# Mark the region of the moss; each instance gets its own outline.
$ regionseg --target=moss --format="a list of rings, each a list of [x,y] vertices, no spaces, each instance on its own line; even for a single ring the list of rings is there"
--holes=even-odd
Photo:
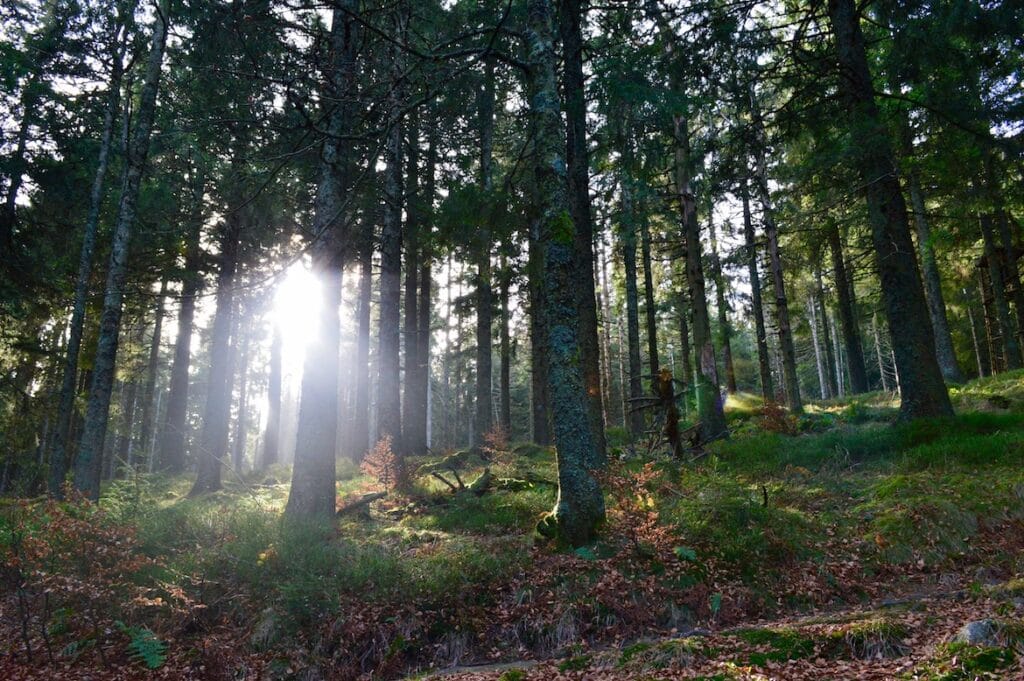
[[[899,657],[909,653],[909,647],[902,642],[908,636],[908,630],[901,623],[885,619],[872,619],[866,621],[853,623],[834,632],[828,638],[828,648],[837,655],[847,653],[855,659],[871,659]]]
[[[618,662],[618,666],[641,670],[657,670],[672,667],[684,667],[690,665],[696,657],[709,655],[711,651],[705,649],[703,640],[694,638],[680,638],[667,640],[656,643],[639,642],[622,649]]]
[[[997,674],[1013,665],[1017,657],[1011,649],[980,647],[954,643],[944,645],[939,648],[937,657],[926,667],[914,671],[912,678],[933,681],[973,681],[980,678],[997,678]]]
[[[583,671],[587,669],[591,660],[591,655],[580,655],[568,658],[559,663],[558,668],[560,673],[564,673],[572,671]]]
[[[763,666],[768,662],[781,662],[806,658],[813,654],[815,649],[815,641],[791,629],[745,629],[734,632],[737,637],[749,644],[769,648],[764,652],[752,652],[747,657],[748,664],[758,666]]]
[[[575,226],[568,211],[563,211],[553,218],[550,226],[552,239],[556,243],[563,246],[570,246],[574,243],[575,233]]]
[[[526,674],[523,670],[517,669],[507,669],[499,677],[498,681],[522,681],[526,678]]]

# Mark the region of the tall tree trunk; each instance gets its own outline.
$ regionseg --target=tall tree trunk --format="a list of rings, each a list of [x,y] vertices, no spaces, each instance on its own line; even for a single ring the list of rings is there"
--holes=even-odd
[[[1016,311],[1018,347],[1024,354],[1024,348],[1020,347],[1024,342],[1024,287],[1022,283],[1018,265],[1017,250],[1014,246],[1012,233],[1008,212],[1004,209],[1000,209],[997,215],[999,228],[1006,282],[1009,288],[1009,295],[1013,302]]]
[[[754,318],[762,398],[767,403],[774,400],[774,388],[772,379],[761,291],[761,285],[758,267],[758,252],[750,207],[748,186],[745,178],[741,187],[741,195],[743,210],[744,232],[748,271],[751,289],[752,311]]]
[[[649,367],[652,383],[657,380],[660,369],[658,353],[657,326],[657,312],[653,280],[650,229],[645,210],[641,205],[641,213],[639,217],[641,240],[641,254],[644,282],[645,316]]]
[[[338,428],[338,370],[340,339],[339,309],[343,269],[352,255],[353,236],[352,210],[347,202],[352,160],[351,151],[343,139],[353,118],[356,64],[358,46],[359,4],[356,0],[336,0],[333,11],[329,47],[329,76],[324,100],[334,103],[327,116],[326,131],[322,144],[312,222],[313,245],[312,258],[313,270],[323,288],[317,312],[318,332],[307,344],[303,368],[292,480],[285,513],[288,517],[326,519],[334,516],[336,504],[335,463]],[[397,298],[393,330],[397,333]],[[395,293],[397,297],[397,275],[395,271]]]
[[[825,355],[825,373],[831,399],[839,396],[838,380],[835,368],[836,364],[835,353],[829,331],[829,320],[825,302],[825,297],[820,268],[814,271],[815,283],[815,293],[814,297],[817,307],[816,312],[821,324],[823,347]]]
[[[925,210],[925,204],[919,178],[915,170],[911,170],[907,176],[907,181],[917,236],[917,243],[926,300],[934,333],[936,358],[945,381],[961,383],[965,380],[957,361],[946,314],[946,307],[929,224]]]
[[[169,21],[169,0],[162,0],[154,24],[152,42],[136,115],[135,128],[127,154],[124,180],[113,239],[96,355],[93,365],[93,376],[83,433],[75,468],[75,487],[92,499],[98,499],[103,447],[105,440],[120,327],[130,239],[136,220],[136,212],[142,179],[148,155]]]
[[[993,232],[993,219],[991,214],[985,213],[980,216],[979,221],[983,239],[985,259],[991,285],[992,298],[1002,344],[1001,349],[1007,371],[1021,368],[1020,349],[1012,323],[1006,291],[1006,281],[1004,277],[1004,265],[1001,261],[1001,253],[996,244]]]
[[[262,470],[279,462],[280,452],[282,381],[282,348],[283,340],[280,327],[275,323],[270,350],[267,398],[268,402],[267,421],[264,434],[262,457],[258,467]]]
[[[674,125],[675,159],[675,190],[678,198],[683,230],[688,296],[692,317],[692,330],[696,367],[694,386],[702,436],[705,440],[721,436],[727,432],[718,378],[707,303],[701,255],[700,231],[696,213],[696,203],[691,182],[691,156],[688,120],[684,115],[676,113],[673,117]],[[682,92],[678,86],[674,90]]]
[[[252,324],[239,320],[237,324],[238,332],[237,349],[236,372],[238,376],[238,391],[239,395],[232,454],[232,465],[236,473],[241,474],[244,469],[244,463],[247,446],[248,428],[248,388],[250,349],[250,342],[252,331]]]
[[[492,235],[490,222],[493,211],[488,209],[477,236],[476,309],[476,405],[474,435],[471,445],[480,446],[492,428],[492,341],[493,309],[491,278],[491,263]],[[493,60],[487,59],[484,65],[485,71],[479,105],[480,161],[480,189],[489,206],[493,198],[493,182],[492,159],[494,127],[495,81]]]
[[[355,374],[355,401],[351,422],[349,457],[355,460],[360,460],[369,447],[370,435],[370,349],[373,249],[372,224],[367,224],[364,228],[365,234],[361,235],[360,254],[360,273],[356,316],[357,328]]]
[[[823,353],[819,335],[820,331],[816,303],[812,294],[807,300],[807,305],[808,319],[811,331],[814,354],[819,383],[820,395],[822,400],[830,399],[832,395],[830,394],[828,382],[826,376],[826,360]]]
[[[716,295],[718,322],[723,352],[723,358],[726,375],[727,391],[731,394],[738,392],[731,345],[732,330],[728,316],[729,308],[725,292],[726,284],[718,251],[718,243],[715,224],[709,210],[709,224],[711,251],[712,274],[716,289]]]
[[[881,388],[888,393],[890,390],[886,369],[884,364],[877,318],[877,313],[872,314],[872,330],[874,341],[874,345],[877,363],[880,376]]]
[[[185,466],[185,448],[189,383],[189,369],[191,361],[191,344],[197,295],[202,285],[202,278],[199,272],[201,254],[200,239],[203,222],[203,198],[205,191],[205,170],[197,163],[192,180],[193,188],[191,212],[188,219],[188,232],[186,236],[185,254],[175,346],[169,381],[167,403],[160,435],[160,469],[172,474],[184,472]]]
[[[507,437],[511,432],[511,351],[509,293],[511,274],[507,256],[503,253],[500,265],[501,269],[499,293],[500,309],[500,398],[499,423],[503,432]]]
[[[1005,362],[996,311],[995,312],[994,298],[988,268],[979,265],[978,269],[979,289],[983,306],[983,313],[989,372],[990,376],[1005,370]]]
[[[533,130],[532,149],[535,213],[538,219],[542,253],[543,319],[548,331],[548,385],[550,391],[558,470],[558,495],[552,517],[559,534],[572,545],[579,546],[591,539],[604,516],[604,503],[600,486],[591,473],[597,445],[593,433],[583,369],[579,360],[578,289],[582,277],[575,248],[576,229],[571,217],[563,158],[565,148],[555,71],[557,61],[552,34],[552,9],[550,0],[528,0],[527,11],[526,42],[528,46],[530,109]]]
[[[220,236],[218,272],[215,296],[215,310],[210,333],[209,368],[206,399],[199,438],[197,477],[189,495],[193,496],[220,490],[222,468],[227,459],[234,369],[231,342],[236,309],[235,286],[243,221],[241,205],[244,193],[236,186],[232,209],[227,217]],[[242,150],[238,149],[236,155],[228,182],[240,182]]]
[[[542,286],[543,268],[543,257],[539,221],[535,221],[530,227],[528,277],[530,304],[531,380],[531,431],[533,441],[537,444],[546,446],[552,443],[550,406],[548,392],[548,334],[544,319],[544,291]]]
[[[574,244],[579,272],[578,281],[579,341],[594,444],[592,464],[594,468],[604,467],[607,458],[600,364],[593,243],[594,229],[590,206],[589,185],[589,167],[586,134],[586,85],[583,67],[583,5],[581,0],[559,0],[558,29],[563,51],[562,91],[565,101],[566,137],[566,155],[569,210],[575,226]]]
[[[976,319],[973,313],[971,301],[967,294],[967,289],[963,289],[964,301],[964,305],[966,308],[971,331],[972,342],[976,359],[979,378],[987,376],[986,368],[989,362],[987,351],[987,347],[979,342],[979,331]],[[984,356],[982,351],[984,347],[985,351]]]
[[[911,255],[913,250],[906,207],[897,175],[889,132],[881,119],[874,97],[874,91],[856,6],[854,0],[828,0],[828,11],[835,38],[843,85],[842,90],[848,102],[851,129],[858,132],[857,144],[853,147],[854,159],[864,184],[877,268],[881,281],[882,297],[887,315],[901,388],[900,416],[904,419],[951,415],[953,411],[935,354],[934,336],[916,261]]]
[[[637,275],[636,252],[637,215],[634,206],[632,152],[631,140],[627,137],[631,128],[629,115],[625,113],[619,121],[620,167],[619,191],[621,204],[619,227],[619,237],[624,262],[629,374],[629,393],[627,419],[630,436],[633,441],[639,440],[644,433],[644,420],[640,407],[644,394],[639,332],[639,297]]]
[[[778,229],[775,217],[774,207],[769,190],[766,153],[767,145],[760,107],[755,90],[751,88],[749,98],[756,140],[754,146],[755,174],[755,188],[762,206],[763,220],[775,299],[775,308],[779,341],[782,358],[784,386],[787,406],[792,413],[801,413],[803,409],[797,372],[795,351],[778,238]]]
[[[403,234],[404,266],[404,285],[403,358],[404,376],[402,384],[402,412],[406,417],[403,421],[403,432],[400,446],[404,452],[413,453],[414,449],[413,423],[409,417],[417,408],[414,404],[418,398],[418,383],[415,377],[419,364],[417,354],[419,342],[418,324],[419,320],[418,305],[419,258],[420,254],[419,233],[423,226],[423,213],[421,206],[419,179],[419,132],[418,117],[413,110],[408,118],[405,160],[406,165],[405,222]]]
[[[865,393],[869,390],[863,352],[850,279],[847,273],[838,226],[833,222],[827,227],[827,236],[832,259],[834,278],[838,302],[838,309],[843,335],[852,394]]]
[[[834,366],[837,382],[838,396],[841,398],[846,396],[846,381],[843,369],[844,365],[844,361],[842,347],[840,343],[838,329],[836,324],[834,315],[828,315],[829,326],[832,342],[832,346],[835,350]]]
[[[384,214],[381,238],[381,259],[379,327],[378,399],[377,442],[390,437],[394,450],[398,452],[401,429],[399,332],[401,255],[402,239],[401,221],[402,207],[402,137],[397,93],[392,93],[392,111],[385,151],[386,156]]]
[[[410,433],[407,443],[410,453],[425,454],[429,447],[429,411],[428,407],[430,375],[431,299],[432,292],[431,237],[434,220],[433,204],[435,199],[437,153],[436,124],[432,119],[428,124],[428,145],[424,180],[422,190],[418,200],[422,216],[423,232],[419,240],[420,248],[419,296],[417,308],[418,317],[414,373],[410,379],[414,397],[405,417],[405,430]]]
[[[154,428],[154,422],[157,417],[153,409],[153,401],[159,369],[159,361],[163,322],[165,310],[164,304],[167,287],[167,279],[165,276],[162,280],[155,311],[154,322],[147,364],[146,375],[142,399],[141,424],[139,442],[144,449],[149,446]]]
[[[115,124],[120,107],[120,93],[123,74],[123,65],[128,33],[126,29],[124,37],[116,40],[111,54],[112,62],[97,163],[90,195],[90,202],[84,229],[67,343],[57,416],[50,443],[49,495],[60,499],[67,474],[68,464],[67,454],[68,438],[73,413],[79,360],[99,219]]]
[[[688,389],[693,385],[694,379],[690,334],[690,327],[688,319],[689,313],[686,292],[681,286],[677,296],[677,317],[679,334],[681,365],[681,379],[684,385]]]
[[[608,422],[614,424],[625,425],[622,415],[613,412],[613,405],[622,405],[621,387],[616,393],[616,384],[612,377],[611,336],[612,319],[611,310],[611,294],[608,280],[607,261],[602,238],[600,251],[601,289],[601,305],[603,344],[604,377],[603,384],[606,389],[605,404],[608,414]]]

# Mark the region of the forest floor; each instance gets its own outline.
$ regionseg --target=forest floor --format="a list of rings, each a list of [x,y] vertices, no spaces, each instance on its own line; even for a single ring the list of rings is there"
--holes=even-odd
[[[692,462],[628,455],[604,477],[610,517],[599,541],[572,551],[538,535],[535,524],[554,503],[555,456],[546,447],[497,443],[483,455],[417,460],[410,494],[391,494],[329,527],[296,527],[281,522],[288,470],[230,480],[218,494],[189,500],[187,479],[141,476],[106,487],[100,506],[29,501],[4,503],[1,514],[0,678],[341,679],[355,678],[480,679],[927,679],[1024,678],[1024,371],[954,388],[955,419],[896,424],[891,396],[880,394],[811,405],[799,420],[761,407],[752,396],[735,396],[727,404],[732,435]],[[380,482],[354,467],[340,468],[338,486],[341,506],[380,488]],[[487,468],[493,477],[486,493],[449,489],[478,479]],[[616,453],[627,452],[617,432],[609,435]],[[968,642],[953,640],[970,623]]]

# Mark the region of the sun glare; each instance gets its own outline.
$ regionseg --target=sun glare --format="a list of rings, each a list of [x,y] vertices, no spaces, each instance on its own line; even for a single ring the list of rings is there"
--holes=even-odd
[[[289,267],[277,286],[274,298],[273,321],[281,330],[283,343],[282,350],[282,361],[285,373],[296,373],[300,371],[304,357],[306,344],[318,331],[318,317],[317,312],[321,294],[320,283],[304,262],[296,262]]]

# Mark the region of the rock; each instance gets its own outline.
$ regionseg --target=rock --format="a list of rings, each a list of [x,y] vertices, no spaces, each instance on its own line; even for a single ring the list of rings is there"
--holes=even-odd
[[[262,481],[261,485],[266,486],[274,486],[280,484],[280,482],[276,478],[272,477],[267,477]]]
[[[967,623],[956,633],[951,642],[977,646],[994,647],[1000,647],[999,635],[1001,627],[995,620],[985,619]]]
[[[1016,597],[1011,600],[1011,603],[1016,610],[1024,610],[1024,598],[1020,597]]]
[[[987,585],[993,585],[999,583],[1001,580],[997,577],[995,575],[991,569],[984,567],[979,567],[974,574],[974,581]]]

